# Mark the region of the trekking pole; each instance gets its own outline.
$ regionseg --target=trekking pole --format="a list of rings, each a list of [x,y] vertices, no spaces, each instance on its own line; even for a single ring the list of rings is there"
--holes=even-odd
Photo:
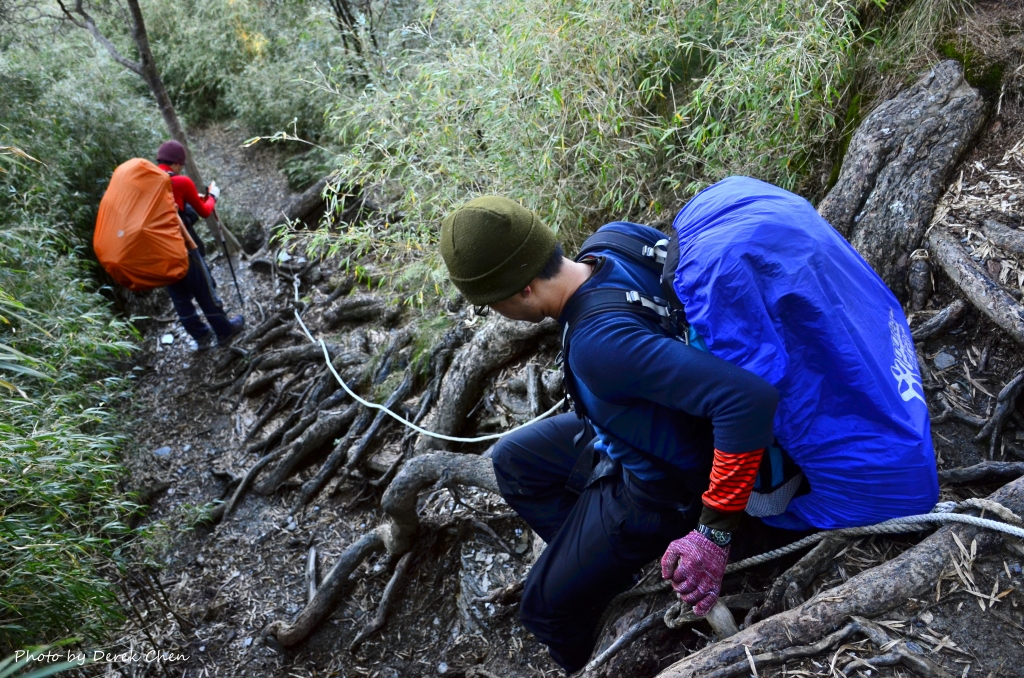
[[[241,306],[244,311],[244,301],[231,259],[224,236],[224,229],[215,207],[212,213],[218,227],[217,237],[221,245],[228,263],[229,269],[231,273]]]

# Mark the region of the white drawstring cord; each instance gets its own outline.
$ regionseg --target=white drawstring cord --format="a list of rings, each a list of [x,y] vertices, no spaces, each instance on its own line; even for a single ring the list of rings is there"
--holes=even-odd
[[[416,425],[381,405],[367,401],[351,390],[333,366],[328,351],[326,343],[321,339],[318,343],[314,338],[296,310],[295,317],[304,332],[313,344],[319,343],[323,351],[327,367],[348,395],[366,407],[384,412],[407,427],[423,435],[433,438],[452,442],[473,443],[499,439],[545,418],[556,412],[565,402],[564,397],[550,409],[527,422],[505,432],[469,438],[450,436],[430,431]]]

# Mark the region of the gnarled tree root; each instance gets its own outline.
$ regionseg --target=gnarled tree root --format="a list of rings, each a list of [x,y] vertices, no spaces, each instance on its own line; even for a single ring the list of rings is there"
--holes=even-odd
[[[967,467],[939,471],[939,479],[942,484],[965,484],[983,481],[1005,480],[1024,476],[1024,462],[1001,462],[987,461]]]
[[[388,611],[404,581],[411,563],[413,552],[409,551],[401,557],[391,578],[386,586],[374,618],[356,637],[350,645],[349,649],[352,653],[361,645],[364,640],[384,626],[387,617]]]
[[[832,560],[846,544],[849,540],[829,534],[795,564],[774,581],[762,605],[751,609],[745,619],[745,625],[749,626],[759,620],[770,617],[786,609],[790,609],[803,602],[804,589],[822,572],[831,564]]]
[[[341,434],[355,419],[359,404],[353,404],[341,412],[320,412],[315,424],[309,427],[300,438],[290,445],[272,469],[255,483],[253,488],[258,494],[267,495],[276,491],[287,479],[304,458]]]
[[[905,641],[898,641],[894,646],[888,634],[879,626],[859,616],[852,616],[853,621],[839,630],[812,644],[754,655],[748,653],[745,658],[706,674],[703,678],[730,678],[749,675],[752,670],[801,658],[812,657],[834,647],[844,640],[857,633],[865,634],[877,647],[889,649],[889,653],[869,661],[857,659],[850,662],[845,666],[862,665],[868,668],[875,668],[879,666],[891,666],[902,662],[921,675],[930,678],[953,678],[953,676],[928,658],[913,652],[906,647]]]
[[[392,556],[402,556],[411,549],[420,526],[416,505],[421,491],[442,481],[476,487],[498,493],[491,460],[483,457],[445,452],[439,452],[421,456],[408,462],[391,483],[380,502],[388,521],[364,535],[345,551],[328,574],[314,596],[291,625],[277,620],[266,627],[263,635],[274,635],[283,646],[295,645],[307,637],[320,622],[330,614],[349,576],[367,556],[385,547]]]
[[[342,439],[335,446],[324,463],[320,467],[314,477],[306,481],[300,489],[299,496],[294,505],[292,512],[294,514],[301,510],[323,487],[341,464],[354,438],[362,434],[370,422],[372,414],[370,410],[364,409]]]
[[[692,608],[684,610],[678,601],[661,607],[634,624],[591,660],[583,670],[583,675],[591,673],[604,665],[616,654],[624,648],[658,626],[660,621],[673,630],[687,625],[708,620],[704,617],[699,617],[692,612]],[[727,615],[729,609],[750,610],[764,599],[762,593],[742,593],[721,597],[718,602],[721,606],[716,603],[716,608],[725,610]]]
[[[455,435],[483,391],[485,378],[533,345],[544,336],[557,332],[558,324],[551,320],[536,324],[513,321],[498,316],[489,320],[475,335],[472,340],[457,351],[442,384],[436,407],[425,420],[424,428],[442,434]],[[426,437],[421,437],[417,444],[416,455],[439,447],[439,441]]]
[[[263,637],[274,635],[280,644],[286,647],[294,645],[305,639],[323,619],[327,617],[334,608],[348,581],[349,577],[366,558],[384,547],[383,529],[379,527],[367,533],[347,548],[326,576],[310,602],[306,605],[295,620],[289,624],[281,620],[270,623],[263,631]]]
[[[991,548],[999,538],[978,528],[958,525],[946,526],[894,559],[858,574],[833,589],[822,591],[804,604],[748,627],[735,636],[710,645],[674,664],[659,674],[657,678],[691,678],[711,676],[722,666],[732,666],[746,658],[747,647],[755,656],[801,645],[815,643],[826,633],[836,630],[851,616],[875,617],[901,604],[908,598],[920,596],[933,589],[935,581],[948,564],[949,553],[958,550],[951,534],[956,533],[963,544],[977,538],[979,549]],[[1019,479],[1001,488],[988,498],[1019,514],[1024,508],[1024,480]]]
[[[959,288],[970,302],[1019,343],[1024,344],[1024,308],[995,282],[980,265],[972,260],[956,238],[952,236],[944,225],[938,224],[932,228],[927,240],[927,245],[932,261],[937,263],[954,284]]]
[[[901,300],[906,298],[911,253],[918,248],[951,173],[984,120],[985,103],[979,92],[964,81],[962,65],[954,61],[944,61],[931,68],[912,86],[875,109],[854,133],[836,185],[819,205],[818,212],[844,235]]]
[[[955,322],[962,316],[967,304],[962,299],[957,299],[936,314],[911,332],[913,338],[915,342],[920,342],[938,334]]]
[[[995,407],[991,416],[988,421],[975,438],[976,441],[983,441],[986,437],[990,438],[989,454],[990,458],[994,457],[995,450],[999,443],[1004,423],[1010,417],[1016,406],[1017,400],[1024,385],[1024,369],[1017,372],[1014,376],[1001,390],[997,396]]]

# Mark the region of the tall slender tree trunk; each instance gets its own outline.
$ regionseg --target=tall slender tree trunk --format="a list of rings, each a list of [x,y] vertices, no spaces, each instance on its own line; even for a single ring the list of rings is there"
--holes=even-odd
[[[186,153],[186,172],[199,188],[206,185],[192,155],[186,136],[169,95],[159,73],[151,50],[141,9],[137,0],[127,0],[133,23],[133,38],[139,53],[143,78],[151,89],[157,104],[172,137],[181,143]],[[214,234],[220,234],[235,252],[241,251],[240,243],[226,228],[222,229],[218,221],[211,216],[206,221],[208,226]]]

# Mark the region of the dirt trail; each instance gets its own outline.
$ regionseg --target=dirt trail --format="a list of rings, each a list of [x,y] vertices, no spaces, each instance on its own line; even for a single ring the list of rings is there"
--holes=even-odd
[[[288,515],[295,496],[288,489],[266,497],[250,492],[232,515],[216,528],[193,526],[258,458],[244,449],[280,424],[286,412],[272,419],[251,442],[244,439],[259,416],[263,395],[248,399],[220,384],[229,377],[216,369],[228,348],[199,353],[178,323],[165,292],[158,291],[157,318],[145,335],[138,363],[134,406],[136,451],[128,461],[133,483],[152,506],[145,522],[170,525],[167,550],[156,555],[160,580],[178,617],[142,612],[158,647],[190,655],[190,660],[163,667],[173,674],[196,676],[332,675],[375,676],[464,675],[464,668],[483,662],[503,676],[544,676],[555,672],[545,650],[519,627],[514,608],[466,601],[523,577],[528,546],[519,518],[508,517],[493,523],[495,536],[457,524],[423,546],[387,626],[351,653],[348,645],[373,616],[391,568],[387,556],[374,556],[357,571],[358,583],[309,641],[290,651],[260,645],[260,632],[271,620],[290,620],[306,602],[306,569],[310,546],[316,547],[320,579],[350,543],[379,521],[378,498],[359,483],[340,485],[334,496],[317,498],[302,515]],[[271,221],[290,196],[271,149],[238,149],[242,137],[228,129],[216,128],[196,135],[195,148],[208,174],[224,187],[224,200],[245,200],[246,209]],[[250,329],[295,294],[290,282],[244,260],[234,264],[246,303],[245,313]],[[387,345],[391,333],[385,328],[348,326],[324,336],[327,340],[375,355]],[[217,252],[208,260],[229,314],[239,311],[225,258]],[[326,261],[314,276],[319,283],[301,290],[313,303],[325,299],[338,272]],[[427,511],[457,517],[468,514],[444,489],[427,497]],[[509,513],[500,501],[481,492],[465,500],[486,512]],[[392,429],[383,448],[386,456],[401,433]],[[306,480],[317,468],[300,469],[298,477]],[[330,440],[314,459],[322,460],[333,444]],[[137,592],[139,610],[144,610],[143,595]]]
[[[145,522],[170,526],[166,550],[154,554],[170,612],[135,587],[135,603],[147,633],[134,629],[123,639],[189,655],[185,663],[134,666],[132,675],[245,676],[285,675],[510,677],[561,675],[544,648],[519,626],[517,605],[478,599],[526,576],[534,551],[530,531],[499,499],[482,491],[453,493],[439,482],[419,500],[420,515],[434,526],[414,545],[409,575],[383,629],[350,652],[349,645],[373,617],[395,564],[382,550],[361,564],[328,620],[291,650],[260,642],[261,631],[270,621],[292,621],[307,602],[307,566],[313,546],[320,581],[347,547],[381,522],[380,489],[371,484],[403,452],[403,431],[396,426],[384,427],[368,465],[342,481],[334,476],[303,510],[292,514],[299,485],[313,477],[334,446],[334,439],[319,444],[272,494],[247,493],[233,514],[213,528],[198,523],[265,451],[246,451],[285,421],[287,408],[262,422],[279,386],[308,379],[320,366],[316,360],[282,366],[262,387],[237,362],[226,367],[228,349],[197,353],[175,319],[165,296],[161,308],[144,336],[134,406],[136,450],[128,460],[134,484],[152,504]],[[480,328],[470,308],[450,308],[426,319],[396,305],[384,310],[367,301],[368,315],[330,320],[339,286],[359,299],[380,291],[347,280],[337,261],[306,262],[296,250],[284,264],[273,251],[262,259],[236,263],[250,328],[281,310],[289,317],[265,350],[309,343],[297,327],[286,327],[296,297],[315,336],[337,345],[337,355],[356,356],[340,370],[346,379],[363,380],[363,395],[382,401],[415,356],[420,338],[399,342],[403,327]],[[964,554],[954,554],[932,597],[909,601],[880,622],[957,676],[1018,676],[1024,663],[1024,596],[1023,551],[997,549],[974,559],[969,543]],[[972,308],[949,330],[918,344],[928,376],[933,417],[942,411],[939,398],[977,419],[987,417],[994,395],[1023,364],[1019,348]],[[1020,196],[1009,184],[1024,181],[1024,164],[1014,159],[1000,166],[1006,151],[1024,138],[1024,112],[1019,101],[1005,100],[964,163],[960,194],[949,205],[948,218],[968,228],[992,216],[1020,226]],[[223,185],[225,200],[242,204],[238,211],[271,224],[291,195],[277,168],[280,152],[268,146],[241,150],[242,134],[218,126],[196,135],[195,149],[207,173]],[[542,384],[551,405],[556,345],[541,341],[539,350],[507,364],[467,415],[467,431],[488,432],[528,419],[527,383]],[[673,630],[657,627],[612,660],[599,675],[648,677],[708,642],[709,626]],[[864,539],[846,546],[804,591],[810,597],[913,546],[919,536]],[[946,415],[933,428],[940,469],[961,467],[989,458],[988,444],[973,441],[978,428]],[[836,656],[861,651],[853,645],[758,672],[762,676],[833,676]],[[766,590],[798,555],[725,579],[723,595]],[[972,253],[1020,294],[1024,262],[978,242]],[[928,306],[911,320],[914,328],[958,296],[951,282],[935,272],[937,289]],[[995,461],[1024,457],[1024,419],[1018,419],[994,454]],[[216,254],[210,261],[229,312],[239,311],[224,257]],[[622,629],[669,602],[663,594],[639,603],[619,621]],[[992,484],[944,489],[942,500],[984,495]],[[854,667],[846,675],[907,676],[902,667]],[[336,400],[325,414],[342,417],[352,403],[347,397]],[[254,336],[239,342],[252,358],[262,338]],[[423,394],[397,404],[411,416]],[[302,283],[297,292],[290,279],[300,268]],[[401,345],[385,360],[391,343]]]

